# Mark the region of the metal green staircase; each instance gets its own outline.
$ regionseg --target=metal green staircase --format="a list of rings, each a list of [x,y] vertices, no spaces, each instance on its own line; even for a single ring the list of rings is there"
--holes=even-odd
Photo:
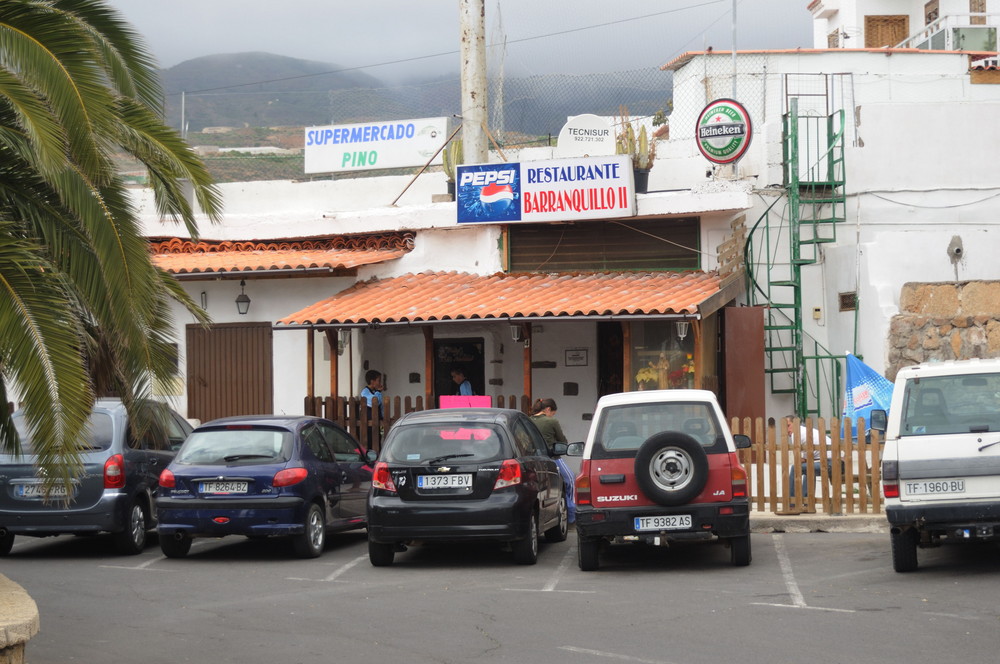
[[[768,359],[766,371],[772,393],[794,394],[795,412],[800,416],[840,416],[842,355],[834,355],[803,333],[802,268],[818,263],[822,259],[820,245],[837,241],[837,225],[846,220],[844,149],[844,110],[838,110],[826,115],[798,115],[798,99],[791,97],[789,101],[789,111],[783,118],[784,195],[772,203],[751,230],[747,243],[751,301],[766,307],[765,350]],[[773,210],[782,200],[787,201],[784,214],[779,216]],[[766,280],[757,280],[755,271],[766,265]],[[754,255],[756,247],[765,255]]]

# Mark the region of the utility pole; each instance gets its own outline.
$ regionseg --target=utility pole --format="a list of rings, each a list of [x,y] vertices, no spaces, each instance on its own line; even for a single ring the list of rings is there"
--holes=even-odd
[[[485,36],[485,0],[459,0],[460,34],[460,62],[463,147],[464,163],[484,163],[488,160],[487,109],[486,59]]]

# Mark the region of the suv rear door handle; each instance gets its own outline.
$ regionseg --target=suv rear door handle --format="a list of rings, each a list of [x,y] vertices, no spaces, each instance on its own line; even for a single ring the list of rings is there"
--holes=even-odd
[[[625,474],[615,474],[613,475],[604,475],[600,476],[599,480],[601,484],[608,484],[625,483]]]

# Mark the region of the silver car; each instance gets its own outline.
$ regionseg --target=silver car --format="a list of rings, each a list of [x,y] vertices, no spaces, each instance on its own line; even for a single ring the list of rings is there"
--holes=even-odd
[[[68,486],[59,484],[48,494],[45,489],[45,478],[35,464],[36,459],[21,411],[14,412],[13,419],[21,439],[22,455],[0,454],[0,557],[10,553],[16,535],[42,537],[66,534],[90,534],[111,533],[118,552],[128,555],[139,554],[146,546],[147,532],[155,528],[154,500],[158,487],[158,477],[192,429],[190,424],[177,413],[160,403],[147,402],[152,424],[138,436],[130,423],[125,407],[119,399],[101,399],[95,402],[85,439],[80,444],[83,473]]]

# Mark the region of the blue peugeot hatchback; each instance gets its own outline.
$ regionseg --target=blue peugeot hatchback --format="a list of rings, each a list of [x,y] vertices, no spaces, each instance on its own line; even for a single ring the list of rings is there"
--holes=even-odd
[[[192,538],[242,535],[251,538],[290,536],[295,553],[304,558],[318,557],[322,553],[327,532],[366,527],[365,500],[370,487],[375,453],[364,451],[356,440],[335,423],[318,417],[247,416],[218,419],[194,429],[160,479],[160,493],[156,503],[159,520],[158,532],[161,549],[168,558],[184,557],[190,550]]]

